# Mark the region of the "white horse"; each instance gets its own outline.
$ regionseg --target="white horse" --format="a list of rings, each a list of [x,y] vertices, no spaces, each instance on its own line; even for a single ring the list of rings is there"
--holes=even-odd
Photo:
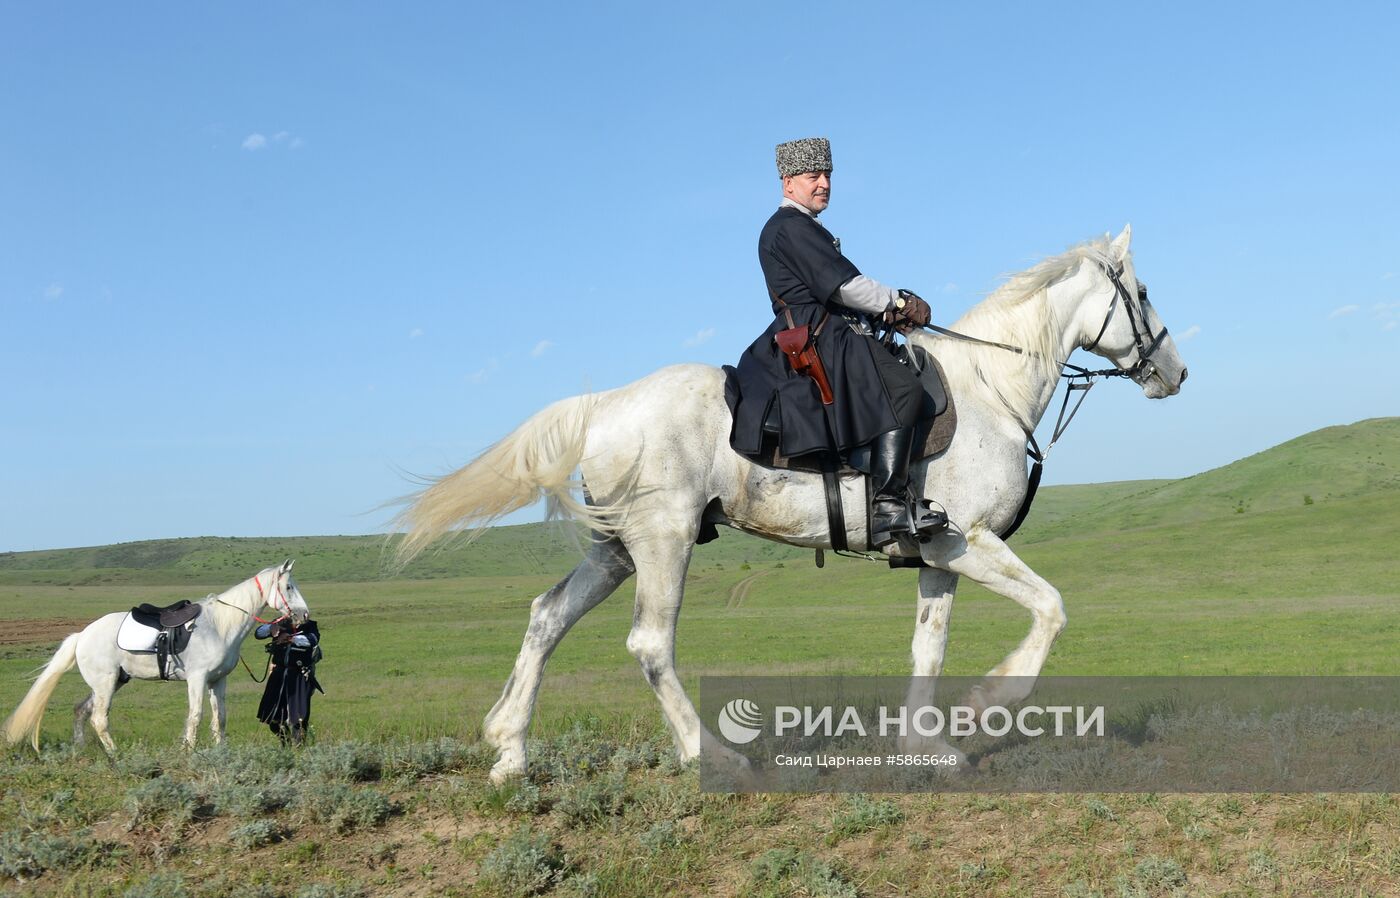
[[[225,704],[226,678],[238,663],[240,646],[257,622],[257,612],[267,607],[299,623],[311,616],[305,600],[291,574],[292,559],[268,568],[219,595],[211,595],[198,603],[202,608],[188,642],[169,677],[187,682],[189,707],[184,736],[186,746],[193,749],[202,714],[204,692],[208,692],[211,709],[210,729],[216,743],[224,740],[227,709]],[[59,680],[76,662],[92,693],[75,707],[74,742],[81,745],[85,738],[84,723],[89,721],[108,754],[116,750],[108,729],[108,713],[114,693],[130,678],[152,680],[161,678],[154,653],[131,653],[118,648],[117,633],[128,612],[113,612],[94,621],[85,628],[65,638],[24,699],[0,730],[0,735],[12,746],[28,737],[37,751],[45,707]]]
[[[545,662],[571,626],[636,572],[635,619],[626,643],[656,693],[682,761],[694,759],[709,736],[676,674],[674,644],[685,574],[703,520],[793,545],[831,548],[822,477],[754,465],[728,446],[732,419],[725,402],[723,372],[703,365],[678,365],[613,391],[563,400],[538,413],[475,460],[419,492],[397,522],[407,532],[397,555],[404,562],[447,531],[469,527],[475,534],[500,516],[546,496],[553,511],[565,511],[589,523],[596,532],[582,562],[558,584],[535,599],[522,648],[502,695],[485,720],[484,737],[500,752],[490,777],[497,782],[526,770],[526,738]],[[932,541],[887,546],[887,554],[922,557],[915,617],[911,701],[932,701],[933,680],[941,671],[955,586],[963,576],[1026,607],[1032,618],[1030,632],[968,699],[975,704],[1011,704],[1027,695],[1066,619],[1060,592],[1026,566],[998,535],[1010,525],[1027,491],[1026,442],[1052,399],[1065,361],[1077,347],[1104,356],[1154,399],[1176,394],[1188,374],[1171,338],[1139,289],[1129,251],[1130,227],[1117,237],[1080,245],[1009,280],[953,326],[962,334],[1019,347],[1023,352],[918,333],[909,339],[939,358],[957,409],[957,431],[946,451],[915,466],[912,481],[945,507],[952,526]],[[855,549],[865,547],[867,505],[861,478],[849,477],[841,488],[847,542]],[[571,496],[574,469],[581,470],[586,502]],[[936,739],[906,747],[949,751]]]

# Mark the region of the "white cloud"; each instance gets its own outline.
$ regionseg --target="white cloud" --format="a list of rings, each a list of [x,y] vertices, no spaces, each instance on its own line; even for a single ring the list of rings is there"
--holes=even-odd
[[[305,145],[303,139],[294,135],[290,131],[282,130],[269,137],[259,132],[255,132],[247,136],[242,143],[243,149],[253,151],[268,149],[274,146],[279,146],[291,150],[297,150]]]
[[[43,292],[44,298],[49,301],[56,300],[62,296],[64,292],[64,288],[61,284],[55,283],[51,283]]]
[[[948,282],[942,288],[942,293],[949,294],[958,292],[959,288],[958,284],[952,282]]]
[[[1398,274],[1395,272],[1385,272],[1381,277],[1382,280],[1389,280],[1395,278]]]
[[[408,335],[410,339],[415,339],[423,336],[424,332],[421,328],[413,328]]]
[[[1201,330],[1200,325],[1192,325],[1179,335],[1174,338],[1176,342],[1185,342],[1200,334]]]
[[[486,366],[478,370],[467,375],[466,380],[470,383],[477,384],[485,382],[496,369],[498,366],[498,359],[493,357],[488,362]]]
[[[1392,303],[1376,303],[1372,308],[1374,320],[1381,322],[1381,330],[1386,331],[1394,329],[1400,321],[1400,302]]]
[[[1360,307],[1354,304],[1350,304],[1334,309],[1328,316],[1329,320],[1352,314],[1358,311]]]
[[[539,358],[555,344],[549,340],[540,340],[530,351],[531,358]]]
[[[691,347],[700,345],[711,339],[716,333],[716,328],[706,328],[699,331],[693,336],[684,341],[684,346]]]

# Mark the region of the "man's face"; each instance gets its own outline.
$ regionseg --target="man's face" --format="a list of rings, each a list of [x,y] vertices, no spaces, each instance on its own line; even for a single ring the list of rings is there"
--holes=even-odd
[[[784,196],[802,205],[814,213],[821,213],[829,204],[831,179],[829,172],[808,172],[783,178],[783,190]]]

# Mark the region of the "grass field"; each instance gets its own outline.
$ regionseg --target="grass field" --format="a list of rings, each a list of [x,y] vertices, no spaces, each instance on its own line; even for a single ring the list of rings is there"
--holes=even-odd
[[[562,894],[935,895],[1400,894],[1400,810],[1388,796],[1069,796],[729,797],[698,794],[694,772],[669,768],[656,702],[623,644],[631,621],[630,583],[578,624],[550,661],[534,730],[541,749],[531,783],[503,792],[487,787],[476,733],[513,663],[532,598],[564,575],[577,557],[567,534],[541,526],[496,528],[474,546],[433,553],[393,580],[380,578],[383,539],[356,537],[176,540],[0,556],[0,706],[8,714],[62,634],[109,610],[215,592],[288,555],[324,632],[326,695],[315,699],[315,752],[287,755],[252,718],[259,689],[240,673],[230,687],[232,748],[186,756],[172,749],[185,714],[183,685],[136,683],[119,693],[111,719],[121,755],[113,767],[93,748],[70,750],[71,705],[86,692],[74,671],[51,701],[42,760],[16,751],[7,756],[0,829],[0,887],[27,894],[296,894],[309,881],[328,894]],[[1013,547],[1064,594],[1070,623],[1048,660],[1046,674],[1400,674],[1395,548],[1400,542],[1400,419],[1376,419],[1314,433],[1219,469],[1181,480],[1047,488]],[[679,669],[691,688],[702,674],[907,674],[915,573],[832,556],[819,572],[808,553],[728,532],[695,553],[679,633]],[[1011,602],[964,583],[953,613],[946,673],[977,675],[992,666],[1024,635],[1029,618]],[[265,770],[268,782],[309,785],[345,806],[245,796]],[[277,840],[232,832],[260,819]],[[250,643],[245,656],[260,672],[263,655]],[[143,813],[168,798],[177,811]]]

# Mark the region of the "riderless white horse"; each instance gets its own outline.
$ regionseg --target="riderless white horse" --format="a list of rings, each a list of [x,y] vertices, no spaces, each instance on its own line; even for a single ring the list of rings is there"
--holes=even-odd
[[[441,478],[420,493],[398,519],[407,531],[397,557],[404,562],[448,530],[484,528],[498,517],[546,496],[552,507],[588,522],[596,532],[583,560],[568,576],[534,600],[523,646],[502,695],[485,720],[484,736],[500,753],[490,777],[496,782],[526,770],[526,736],[546,660],[572,625],[636,572],[635,619],[626,643],[656,693],[682,761],[694,759],[709,736],[676,674],[674,644],[685,574],[703,520],[789,544],[820,548],[832,547],[822,476],[759,467],[732,450],[722,371],[703,365],[677,365],[615,390],[563,400],[540,412],[462,469]],[[931,701],[933,680],[942,670],[949,617],[958,578],[965,577],[1024,606],[1032,616],[1030,632],[969,698],[975,704],[1010,704],[1026,697],[1067,617],[1060,593],[1019,559],[998,535],[1010,526],[1028,490],[1027,442],[1054,395],[1064,360],[1081,347],[1107,359],[1152,399],[1176,394],[1188,374],[1176,348],[1136,280],[1126,227],[1118,237],[1080,245],[1015,277],[955,323],[957,332],[1022,350],[919,333],[908,338],[938,358],[957,409],[957,430],[947,450],[916,466],[910,481],[947,508],[949,531],[926,542],[886,546],[886,553],[921,558],[915,619],[911,700]],[[843,478],[841,497],[849,545],[865,547],[867,505],[860,477]],[[571,496],[574,469],[580,469],[586,501]],[[937,739],[907,746],[949,750]]]
[[[258,621],[258,612],[269,607],[298,624],[311,616],[307,604],[291,573],[292,559],[268,568],[223,593],[198,601],[201,608],[186,646],[168,677],[187,682],[189,707],[184,734],[184,744],[193,749],[203,709],[203,697],[207,689],[211,710],[210,729],[216,743],[224,740],[227,709],[225,701],[226,678],[239,662],[239,647]],[[92,693],[75,706],[74,742],[84,742],[84,723],[89,721],[108,754],[116,750],[108,728],[108,713],[114,693],[129,679],[160,679],[155,654],[126,652],[118,647],[117,634],[128,612],[107,614],[65,638],[20,705],[0,729],[0,734],[11,746],[28,737],[37,751],[45,707],[59,680],[76,662]]]

